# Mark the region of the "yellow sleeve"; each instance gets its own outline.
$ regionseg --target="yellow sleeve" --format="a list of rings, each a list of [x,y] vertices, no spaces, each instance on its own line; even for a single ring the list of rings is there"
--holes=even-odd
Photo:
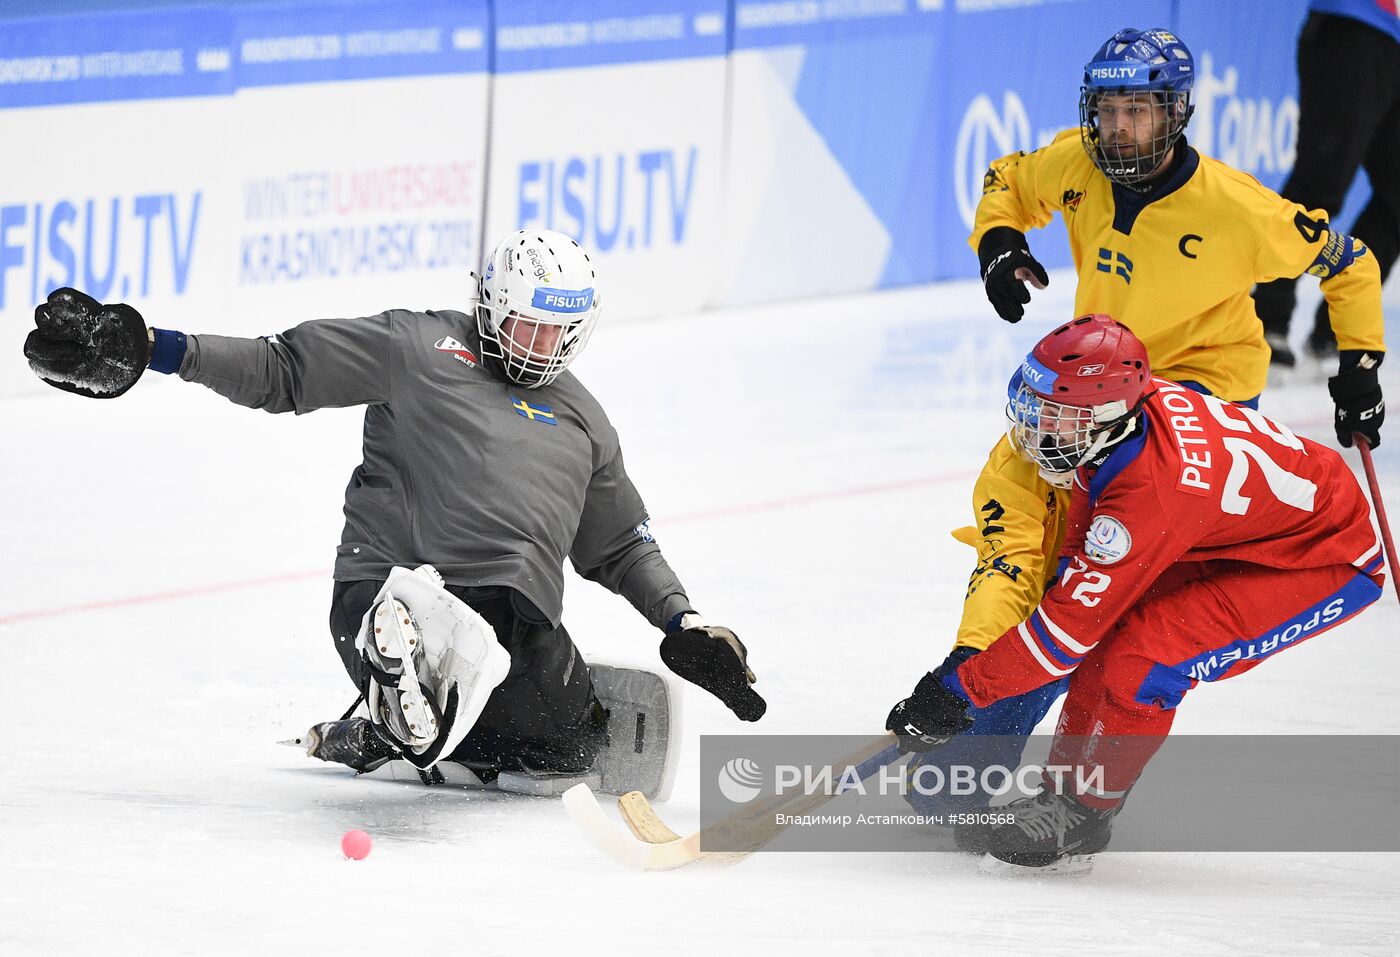
[[[1018,152],[993,160],[984,176],[983,194],[976,211],[973,231],[968,242],[976,251],[986,231],[996,227],[1009,227],[1022,232],[1047,225],[1062,202],[1061,179],[1069,156],[1078,156],[1081,150],[1079,129],[1062,130],[1049,145],[1030,153]]]
[[[1376,257],[1362,242],[1344,234],[1334,232],[1329,235],[1328,245],[1340,248],[1341,243],[1351,244],[1351,262],[1321,280],[1320,287],[1328,306],[1328,313],[1340,350],[1363,350],[1371,352],[1384,352],[1384,322],[1381,304],[1382,279]],[[1316,264],[1307,271],[1312,274],[1322,276],[1328,271],[1325,266]]]
[[[1325,211],[1311,211],[1280,198],[1271,216],[1273,221],[1265,232],[1256,261],[1256,278],[1260,283],[1279,278],[1294,278],[1306,272],[1319,278],[1340,350],[1384,351],[1384,324],[1381,303],[1381,280],[1379,266],[1373,253],[1360,241],[1329,228]]]
[[[984,649],[1005,632],[1027,618],[1040,601],[1054,571],[1063,534],[1070,492],[1052,487],[1015,452],[1006,436],[994,448],[973,489],[973,509],[977,525],[956,530],[953,537],[976,548],[979,557],[968,584],[962,616],[955,644]]]

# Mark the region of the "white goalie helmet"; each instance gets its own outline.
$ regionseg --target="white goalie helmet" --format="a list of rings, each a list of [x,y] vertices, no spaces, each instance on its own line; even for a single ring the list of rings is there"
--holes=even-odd
[[[599,306],[593,266],[588,255],[573,239],[555,230],[518,230],[501,241],[490,256],[480,281],[477,320],[484,355],[499,362],[507,378],[524,388],[536,388],[554,381],[582,351],[597,321]]]

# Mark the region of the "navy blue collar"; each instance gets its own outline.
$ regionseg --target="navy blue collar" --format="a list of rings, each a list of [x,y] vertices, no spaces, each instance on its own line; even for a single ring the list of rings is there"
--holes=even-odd
[[[1184,186],[1199,167],[1199,154],[1182,139],[1175,148],[1176,154],[1173,163],[1164,176],[1145,192],[1139,192],[1116,183],[1111,183],[1114,206],[1114,230],[1129,236],[1136,219],[1147,206],[1166,197]]]
[[[1103,491],[1127,466],[1133,462],[1144,449],[1147,437],[1148,421],[1146,414],[1140,412],[1135,434],[1115,447],[1101,465],[1092,474],[1089,485],[1090,507],[1094,506]]]

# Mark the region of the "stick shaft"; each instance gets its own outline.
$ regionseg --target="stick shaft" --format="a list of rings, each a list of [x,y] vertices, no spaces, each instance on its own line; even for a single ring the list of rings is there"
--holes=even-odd
[[[1372,502],[1379,527],[1389,569],[1390,577],[1398,599],[1400,598],[1400,564],[1397,564],[1396,552],[1372,458],[1370,445],[1364,437],[1356,432],[1353,437],[1362,459],[1363,466],[1370,489]]]

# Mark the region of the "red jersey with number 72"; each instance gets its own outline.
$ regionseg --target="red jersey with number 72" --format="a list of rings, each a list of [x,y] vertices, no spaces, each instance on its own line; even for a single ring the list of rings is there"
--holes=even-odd
[[[1076,476],[1059,578],[1030,617],[959,668],[956,676],[973,704],[980,706],[1042,686],[1069,673],[1159,576],[1177,562],[1227,559],[1287,570],[1347,564],[1375,576],[1385,564],[1368,501],[1339,453],[1298,435],[1254,410],[1198,393],[1164,379],[1154,379],[1138,434],[1118,446],[1097,470],[1081,469]]]

